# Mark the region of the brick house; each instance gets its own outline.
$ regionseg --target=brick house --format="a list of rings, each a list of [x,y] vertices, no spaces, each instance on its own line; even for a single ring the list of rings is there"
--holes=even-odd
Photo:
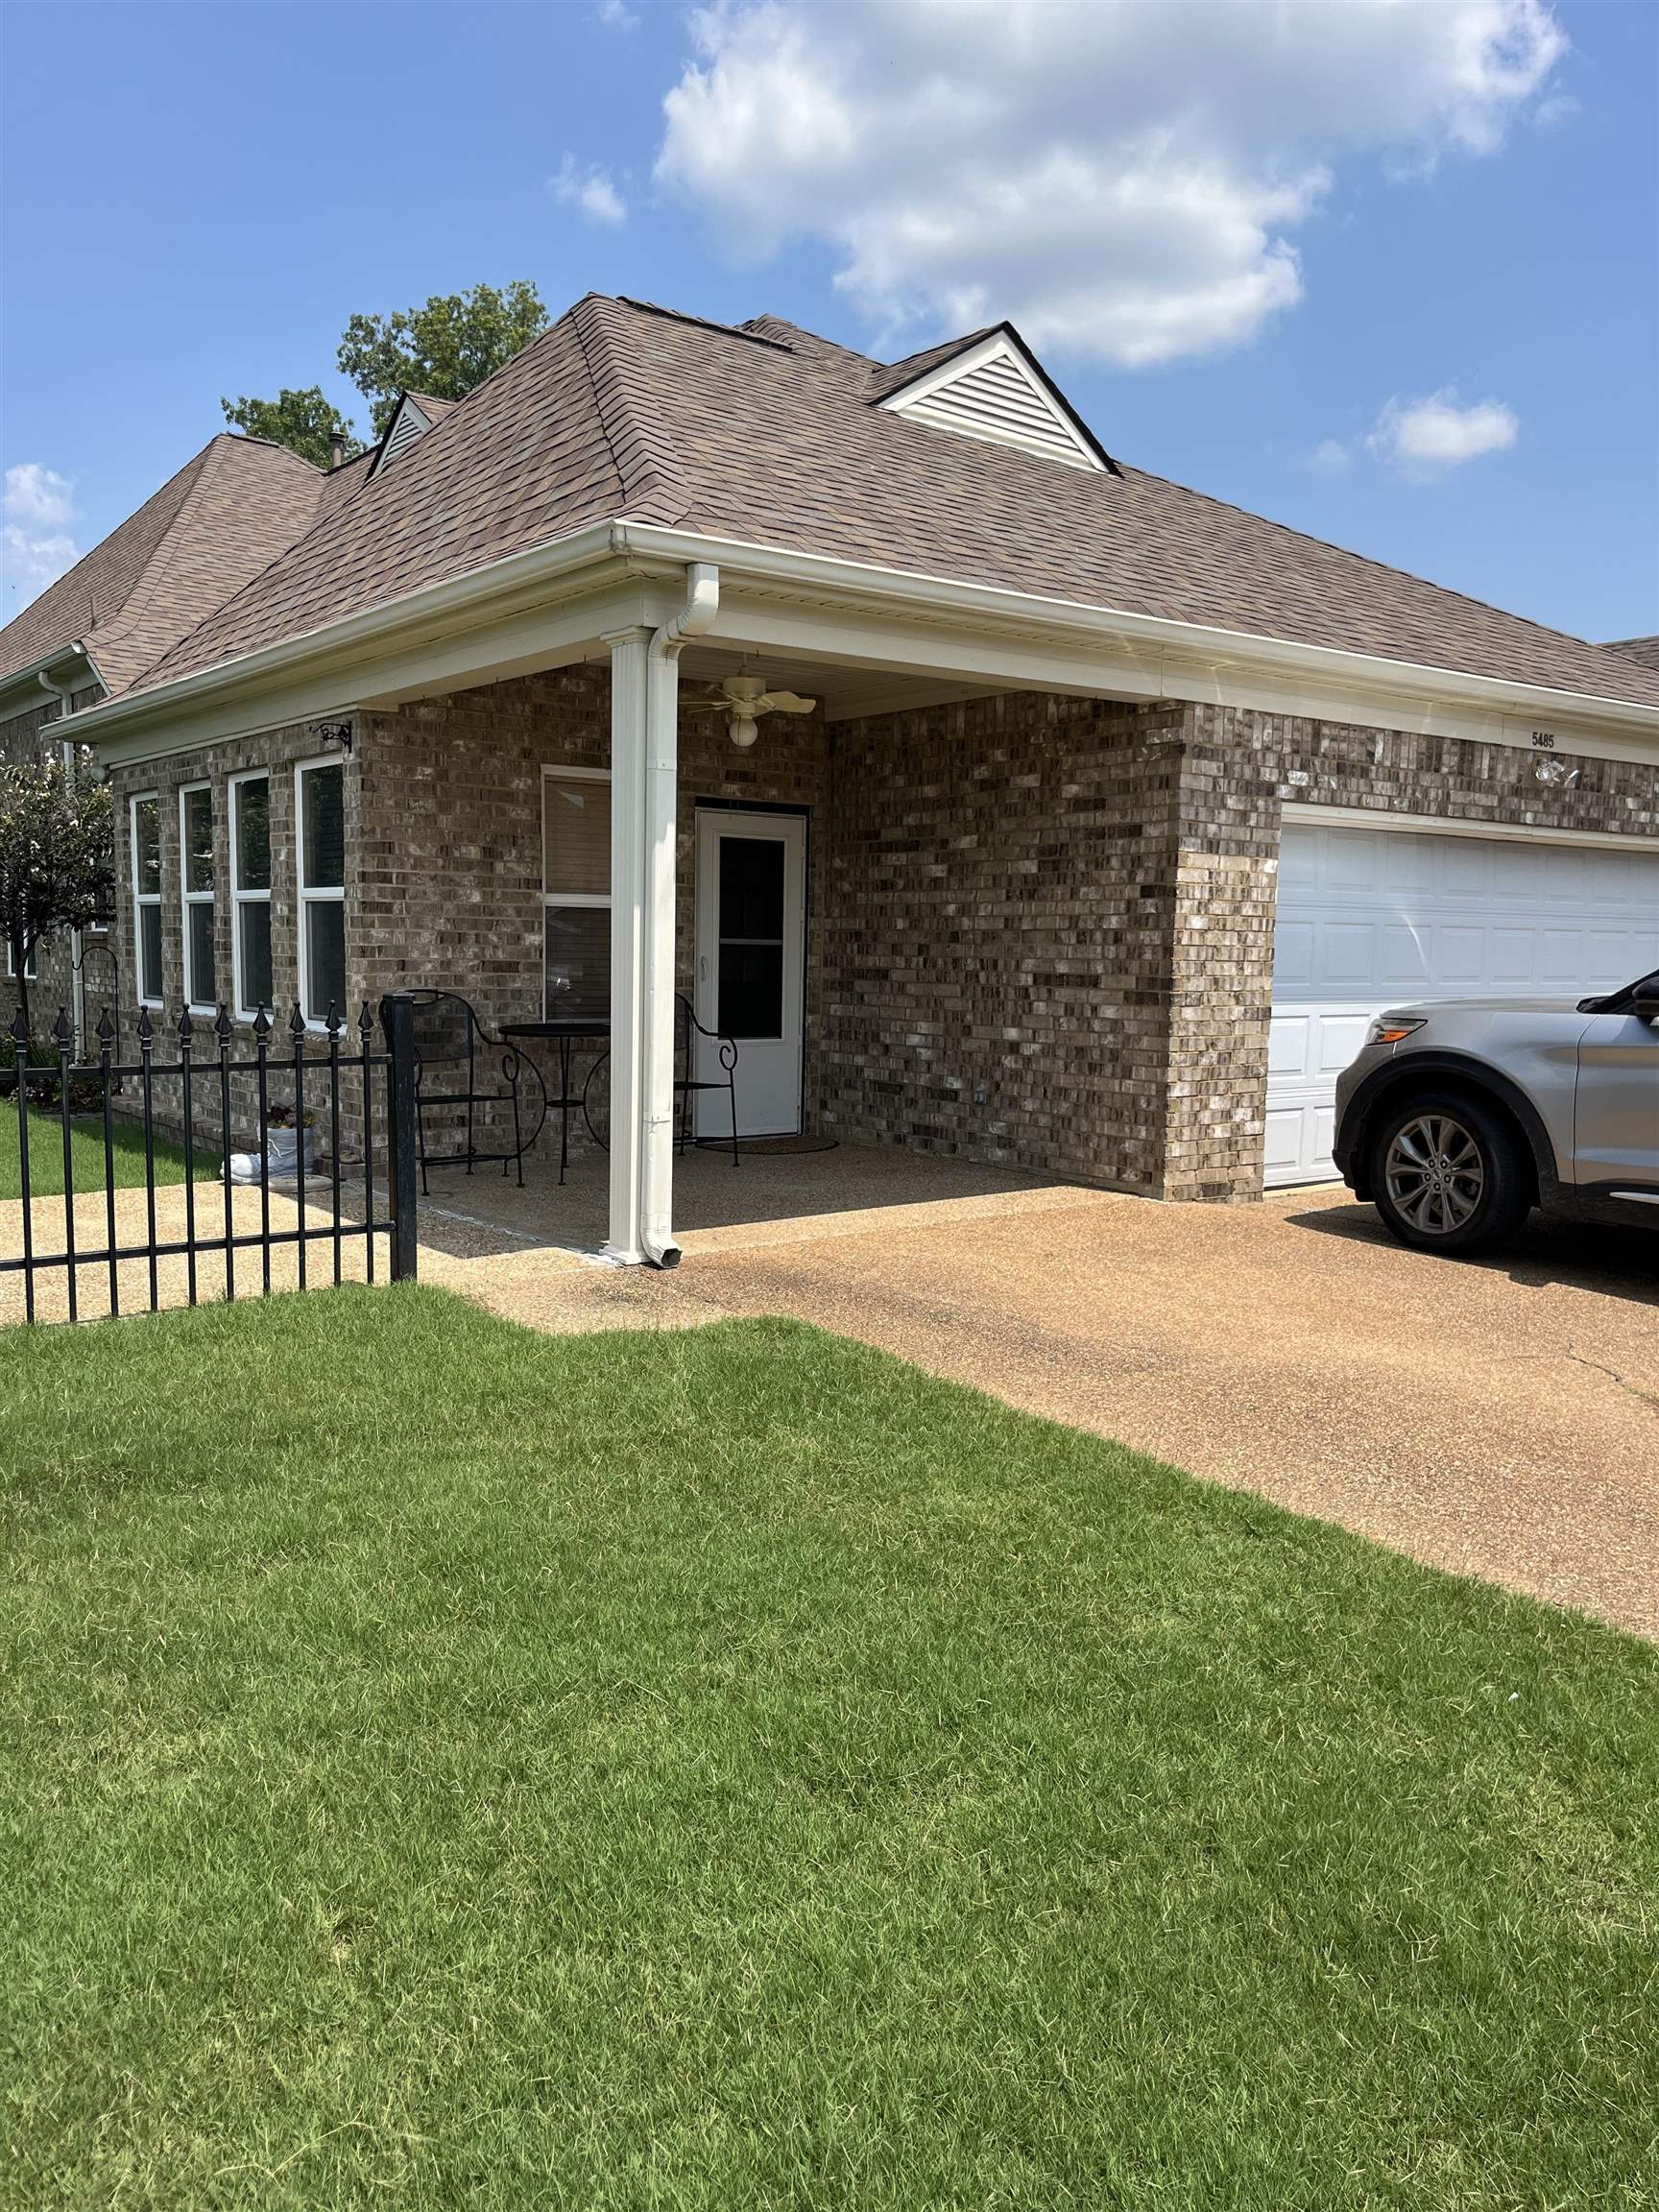
[[[1552,632],[1215,502],[1112,459],[1007,325],[886,367],[769,316],[733,329],[628,301],[589,296],[457,406],[408,397],[375,451],[331,475],[241,440],[214,440],[284,493],[236,505],[239,560],[220,549],[228,513],[176,501],[167,562],[108,652],[85,583],[154,502],[0,635],[0,733],[46,678],[114,785],[121,878],[112,933],[121,1004],[349,1007],[403,983],[455,988],[493,1022],[576,1002],[609,1008],[613,1033],[611,1246],[629,1260],[671,1252],[670,1013],[676,989],[742,1041],[744,1126],[922,1147],[1172,1198],[1251,1199],[1267,1184],[1329,1175],[1332,1083],[1373,1012],[1391,998],[1472,988],[1590,991],[1659,964],[1659,678],[1648,640],[1602,647]],[[811,701],[809,711],[744,713],[756,691]]]

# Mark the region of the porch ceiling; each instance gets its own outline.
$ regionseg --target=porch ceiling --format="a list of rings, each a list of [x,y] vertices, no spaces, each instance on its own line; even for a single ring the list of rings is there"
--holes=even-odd
[[[765,677],[769,688],[787,688],[819,700],[825,721],[836,721],[983,696],[1023,686],[981,681],[950,683],[938,678],[758,648],[747,650],[739,643],[721,640],[686,647],[681,661],[682,678],[689,684],[717,683],[724,676],[745,668]]]

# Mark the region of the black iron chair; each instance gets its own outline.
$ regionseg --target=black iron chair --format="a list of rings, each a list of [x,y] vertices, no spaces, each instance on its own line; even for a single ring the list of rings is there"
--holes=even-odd
[[[457,994],[439,990],[411,991],[416,1070],[416,1123],[422,1193],[428,1192],[428,1167],[464,1165],[469,1174],[476,1165],[501,1163],[504,1176],[516,1165],[519,1188],[523,1188],[523,1158],[540,1134],[547,1114],[545,1087],[537,1066],[509,1041],[492,1035],[469,1001]],[[441,1125],[464,1116],[464,1143],[452,1150],[433,1150],[428,1142],[428,1122],[436,1116]],[[526,1134],[524,1093],[536,1109],[534,1124]],[[512,1142],[509,1148],[502,1121],[511,1117]],[[500,1142],[493,1146],[487,1141],[499,1127]]]
[[[740,1165],[734,1077],[739,1049],[734,1038],[703,1025],[685,995],[676,993],[675,1076],[677,1148],[682,1155],[689,1142],[695,1142],[693,1095],[706,1091],[727,1091],[730,1106],[733,1166]],[[609,1122],[609,1051],[594,1062],[583,1090],[583,1118],[590,1135],[602,1149],[608,1150],[608,1138],[598,1121]],[[700,1078],[695,1075],[696,1041],[700,1036],[715,1044],[721,1075]]]

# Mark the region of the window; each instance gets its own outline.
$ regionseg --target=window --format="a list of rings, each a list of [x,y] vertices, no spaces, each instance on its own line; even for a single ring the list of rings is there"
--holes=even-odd
[[[38,981],[38,960],[42,940],[38,940],[31,949],[25,962],[25,980],[31,983]],[[6,971],[8,978],[16,980],[15,954],[9,937],[6,951]]]
[[[268,775],[258,772],[230,780],[232,929],[235,1007],[239,1018],[248,1022],[272,1005],[271,862],[270,783]]]
[[[216,877],[211,787],[206,783],[183,786],[180,794],[180,844],[185,996],[192,1010],[212,1013],[219,1003],[216,960]]]
[[[611,992],[611,792],[608,772],[548,768],[543,774],[544,1009],[548,1018],[609,1014]]]
[[[343,764],[338,759],[301,765],[297,771],[299,878],[300,999],[305,1019],[316,1026],[324,1024],[331,1007],[344,1018],[346,1011],[345,919],[345,781]]]
[[[134,914],[134,936],[139,998],[142,1004],[158,1007],[162,1001],[162,958],[160,823],[158,794],[153,792],[134,797],[130,810]]]

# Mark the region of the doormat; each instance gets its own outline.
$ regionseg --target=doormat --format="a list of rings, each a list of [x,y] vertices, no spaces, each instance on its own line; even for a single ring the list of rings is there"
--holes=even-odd
[[[739,1157],[798,1157],[826,1152],[839,1148],[839,1140],[796,1135],[738,1141]],[[731,1140],[707,1137],[695,1141],[697,1148],[708,1152],[731,1154]]]

